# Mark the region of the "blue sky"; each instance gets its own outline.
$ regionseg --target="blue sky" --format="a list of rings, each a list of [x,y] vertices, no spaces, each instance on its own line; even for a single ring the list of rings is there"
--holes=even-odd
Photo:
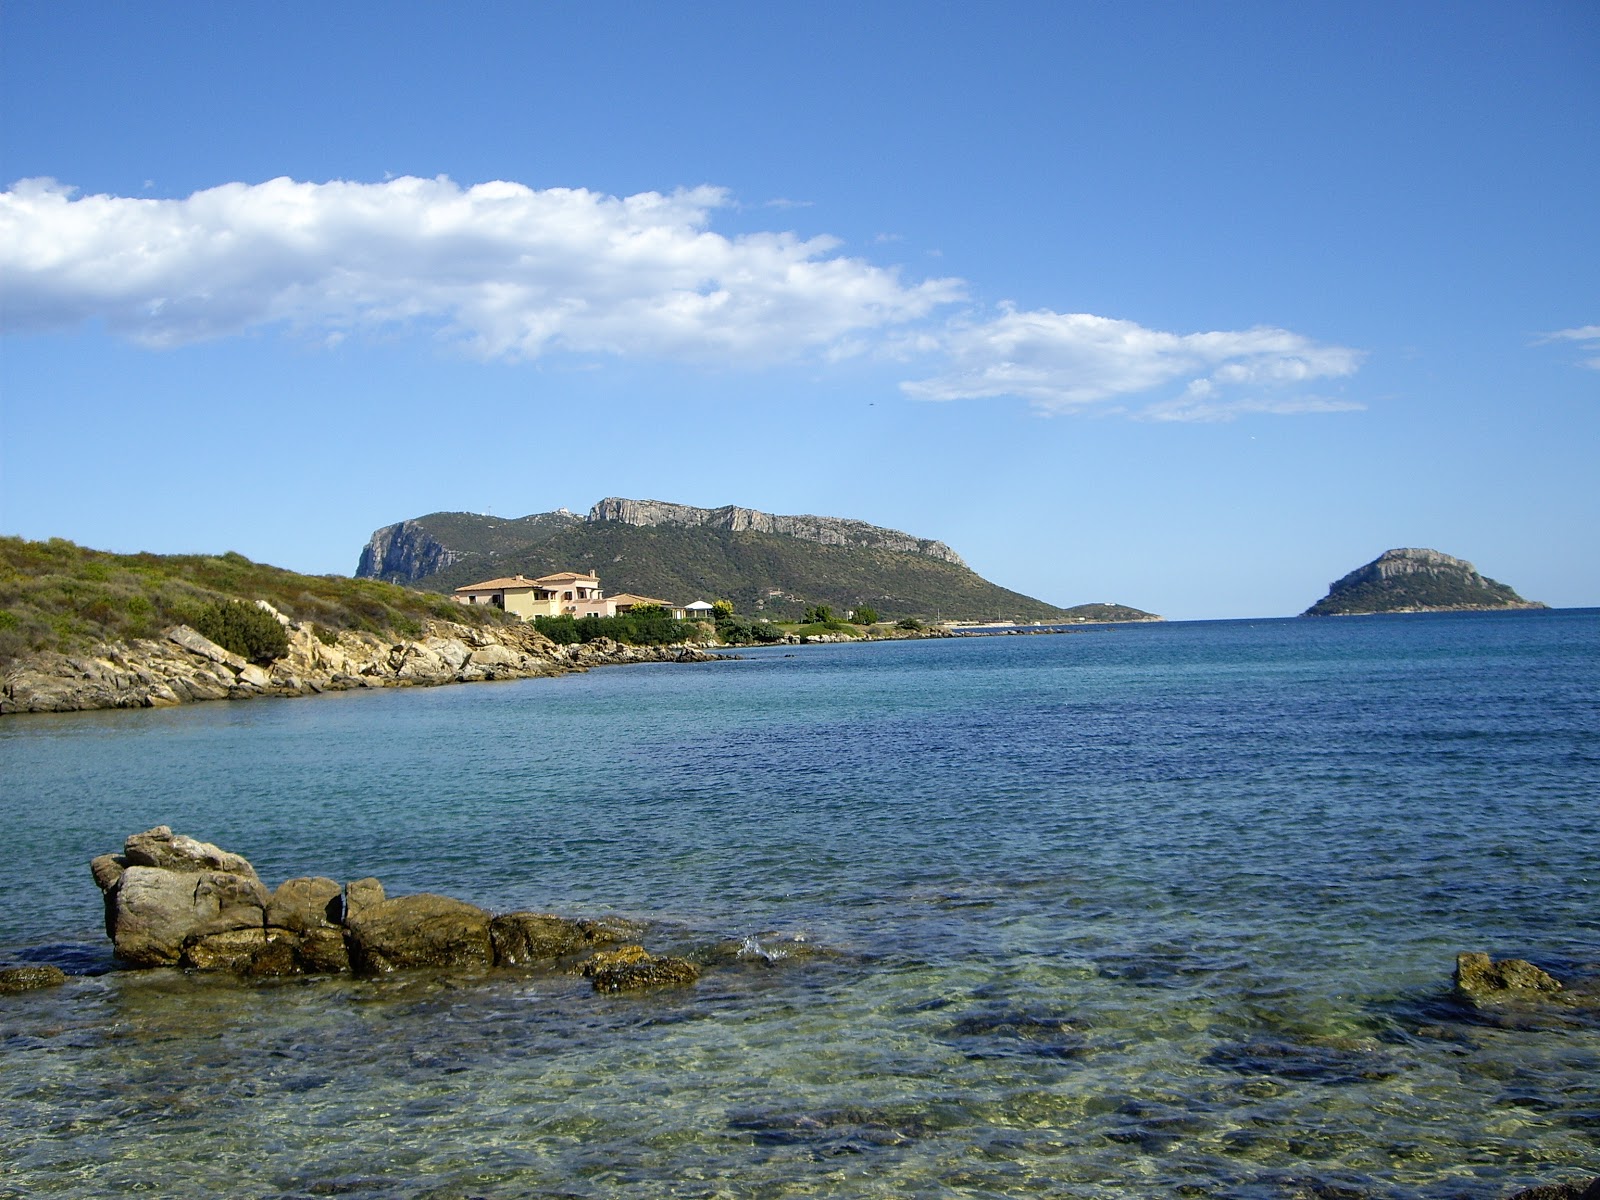
[[[1060,604],[1113,599],[1178,618],[1290,615],[1318,599],[1329,581],[1393,546],[1433,546],[1556,606],[1600,604],[1600,232],[1600,8],[1592,4],[405,4],[66,4],[8,0],[0,9],[0,317],[0,532],[122,550],[238,552],[299,571],[348,573],[373,528],[430,511],[581,511],[605,495],[853,517],[947,541],[992,580]]]

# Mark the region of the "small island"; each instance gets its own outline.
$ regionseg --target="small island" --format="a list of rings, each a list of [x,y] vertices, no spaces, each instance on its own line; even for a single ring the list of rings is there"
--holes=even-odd
[[[1330,585],[1328,594],[1301,615],[1306,616],[1330,616],[1399,613],[1540,609],[1548,607],[1541,602],[1523,600],[1511,587],[1480,575],[1471,563],[1431,549],[1393,548]]]

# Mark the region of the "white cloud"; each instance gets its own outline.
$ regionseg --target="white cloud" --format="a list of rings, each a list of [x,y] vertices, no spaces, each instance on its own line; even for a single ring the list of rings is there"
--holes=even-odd
[[[918,320],[963,294],[957,279],[903,283],[896,271],[834,254],[835,240],[768,231],[728,238],[707,229],[713,212],[729,203],[724,190],[706,187],[617,198],[581,189],[536,190],[503,181],[463,188],[447,179],[404,177],[381,183],[304,183],[282,178],[259,184],[230,183],[179,199],[141,199],[102,195],[80,197],[51,180],[25,180],[0,195],[0,271],[6,279],[5,325],[18,332],[70,328],[98,318],[113,332],[157,348],[205,340],[281,323],[332,341],[351,332],[396,326],[437,329],[486,357],[534,358],[554,350],[666,356],[705,361],[771,362],[833,347],[867,332]]]
[[[1539,343],[1544,344],[1556,341],[1573,341],[1579,343],[1584,353],[1592,353],[1596,356],[1580,360],[1581,365],[1593,369],[1600,370],[1600,325],[1590,325],[1548,333],[1540,338]]]
[[[951,277],[904,283],[897,269],[842,255],[834,238],[766,231],[725,237],[709,227],[730,196],[716,186],[616,197],[581,189],[535,189],[507,181],[470,186],[407,176],[376,183],[232,182],[179,199],[81,195],[48,179],[25,180],[0,193],[0,273],[5,279],[4,327],[19,332],[70,329],[95,320],[114,333],[153,347],[179,346],[267,327],[287,327],[329,348],[356,334],[395,330],[441,336],[485,358],[530,359],[558,352],[754,365],[807,357],[825,362],[867,354],[935,364],[933,377],[901,385],[910,396],[942,400],[1008,396],[1026,400],[1047,414],[1098,408],[1156,420],[1221,420],[1246,412],[1325,412],[1360,405],[1292,394],[1297,387],[1354,373],[1362,355],[1276,327],[1178,335],[1091,314],[1016,310],[948,317],[967,285]],[[1591,327],[1550,336],[1583,340],[1599,336]]]
[[[1287,330],[1263,326],[1246,330],[1177,334],[1149,329],[1132,322],[1087,314],[1007,309],[993,321],[951,326],[942,340],[949,367],[933,378],[901,385],[911,396],[939,401],[1008,396],[1026,399],[1045,413],[1079,411],[1185,383],[1183,398],[1158,400],[1141,414],[1158,420],[1218,420],[1245,412],[1321,412],[1361,407],[1336,401],[1282,396],[1278,390],[1313,380],[1349,376],[1359,367],[1361,353],[1344,347],[1322,344]],[[1230,401],[1217,398],[1222,389],[1251,389],[1252,395]]]

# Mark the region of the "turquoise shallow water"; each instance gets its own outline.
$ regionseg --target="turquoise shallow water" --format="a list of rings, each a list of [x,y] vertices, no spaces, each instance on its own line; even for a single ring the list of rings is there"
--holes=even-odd
[[[6,844],[0,867],[0,957],[60,962],[81,974],[63,989],[0,1000],[0,1196],[647,1196],[1498,1197],[1528,1183],[1600,1172],[1600,1021],[1577,1017],[1477,1020],[1448,1000],[1454,954],[1466,948],[1528,957],[1575,978],[1600,977],[1600,612],[1169,624],[1022,637],[773,650],[721,665],[614,668],[566,679],[0,722]],[[110,966],[86,859],[159,822],[247,854],[264,877],[380,875],[394,892],[440,890],[487,906],[641,918],[652,948],[686,951],[750,943],[786,957],[728,956],[692,990],[597,998],[582,980],[544,975],[240,984]]]

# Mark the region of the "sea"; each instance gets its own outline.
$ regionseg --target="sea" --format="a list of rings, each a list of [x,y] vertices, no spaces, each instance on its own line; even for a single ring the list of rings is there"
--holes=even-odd
[[[1451,995],[1457,953],[1527,958],[1574,984],[1600,982],[1600,609],[1093,626],[1064,633],[768,648],[715,664],[610,667],[563,678],[0,720],[0,964],[57,963],[72,975],[66,986],[0,998],[0,1197],[962,1197],[1489,1198],[1600,1173],[1600,1012],[1562,1005],[1475,1011]],[[645,946],[706,964],[694,986],[609,996],[560,971],[243,982],[171,971],[115,970],[87,860],[158,823],[246,855],[270,885],[292,876],[380,877],[391,895],[433,890],[488,907],[636,921]]]

